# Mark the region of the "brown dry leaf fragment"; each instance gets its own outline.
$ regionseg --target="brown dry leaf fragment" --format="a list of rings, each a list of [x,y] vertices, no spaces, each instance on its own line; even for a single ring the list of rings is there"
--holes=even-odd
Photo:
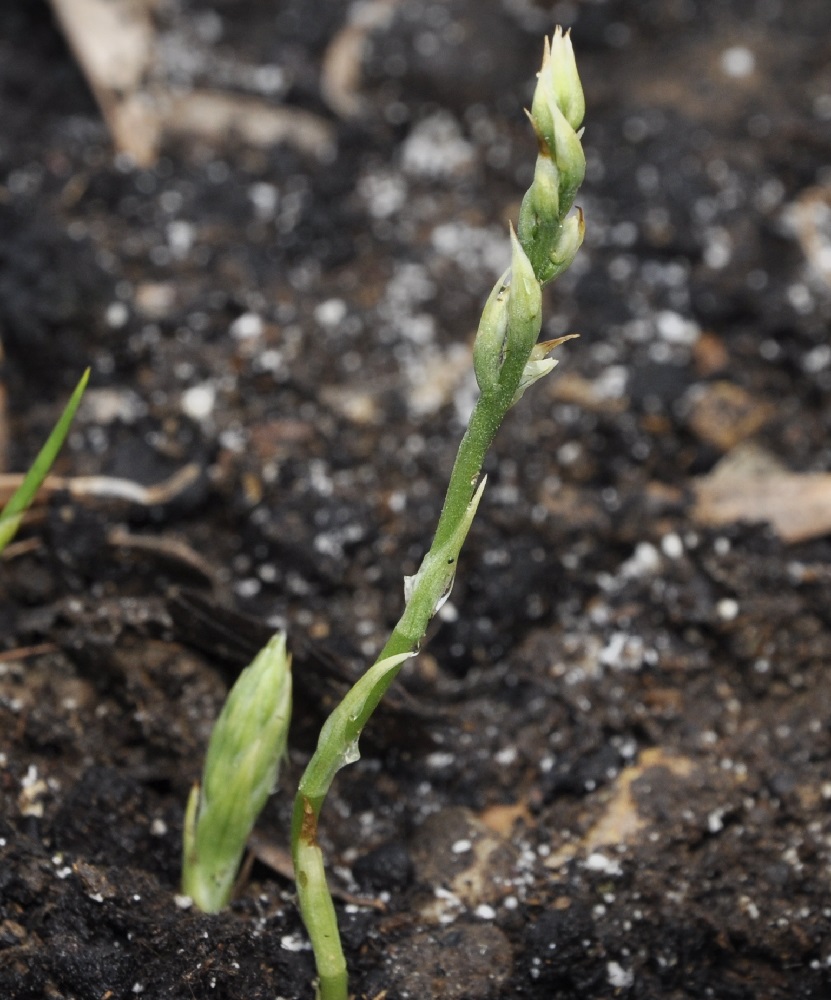
[[[158,56],[162,50],[152,15],[158,0],[51,0],[57,19],[97,101],[117,151],[128,155],[138,166],[149,167],[156,161],[160,142],[166,134],[195,136],[218,148],[232,140],[263,148],[283,142],[326,163],[335,155],[334,129],[323,117],[295,108],[276,107],[262,100],[224,92],[197,90],[182,94],[169,82],[173,70]]]
[[[699,375],[705,378],[727,370],[730,364],[730,355],[723,340],[714,333],[709,331],[703,331],[692,348],[692,354],[696,370]]]
[[[255,831],[249,836],[248,847],[251,856],[285,879],[293,882],[295,878],[293,862],[289,851],[279,847]],[[385,913],[386,907],[384,902],[378,898],[352,894],[336,886],[331,886],[332,896],[346,903],[376,909]]]
[[[153,62],[154,52],[154,33],[149,0],[51,0],[56,17],[87,79],[111,134],[116,150],[129,154],[138,165],[150,165],[155,160],[159,137],[158,121],[155,110],[143,88]]]
[[[213,145],[220,146],[232,138],[255,147],[264,148],[283,142],[323,162],[331,161],[335,152],[335,136],[332,126],[320,116],[296,108],[276,107],[259,99],[216,91],[196,90],[170,101],[163,122],[165,132],[198,137]]]
[[[716,526],[741,522],[765,522],[770,524],[783,541],[794,544],[831,533],[831,474],[800,474],[781,472],[744,475],[736,473],[727,474],[715,472],[694,482],[695,503],[692,513],[693,518],[701,525]]]
[[[727,381],[719,381],[700,387],[695,395],[688,420],[691,430],[703,441],[712,445],[724,453],[728,451],[757,432],[773,414],[773,407],[757,399],[740,386]]]
[[[360,92],[362,80],[362,63],[368,36],[374,31],[385,26],[391,20],[397,0],[371,0],[363,3],[350,5],[345,25],[330,42],[323,57],[321,72],[321,93],[328,106],[343,119],[359,118],[365,109],[364,99]]]
[[[530,826],[534,826],[534,820],[527,803],[523,802],[518,802],[513,804],[500,804],[490,806],[477,816],[481,823],[499,835],[506,838],[510,837],[517,823],[521,821]]]
[[[831,474],[793,474],[773,455],[757,445],[747,444],[734,449],[720,461],[708,475],[692,481],[695,500],[692,516],[700,524],[714,526],[744,522],[769,523],[783,540],[790,543],[821,536],[831,531]]]
[[[624,413],[629,404],[627,398],[622,394],[610,394],[608,386],[604,386],[599,380],[592,381],[572,372],[565,372],[551,382],[549,392],[552,398],[558,402],[573,403],[592,412],[607,413]]]
[[[645,749],[633,765],[624,768],[616,778],[604,810],[580,841],[564,843],[551,853],[545,862],[546,867],[557,869],[573,858],[579,855],[586,857],[604,846],[628,844],[636,840],[647,825],[647,821],[639,812],[632,790],[633,784],[654,768],[663,768],[670,774],[682,779],[688,777],[692,771],[692,763],[688,758],[670,753],[659,747]]]
[[[137,554],[143,553],[156,559],[161,563],[195,576],[204,584],[212,585],[216,583],[218,575],[211,563],[181,539],[162,536],[138,535],[119,527],[108,530],[106,538],[108,545]]]

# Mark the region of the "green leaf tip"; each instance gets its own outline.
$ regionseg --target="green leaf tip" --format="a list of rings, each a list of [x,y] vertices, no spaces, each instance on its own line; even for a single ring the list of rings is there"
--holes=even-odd
[[[204,912],[217,912],[229,901],[240,860],[257,817],[276,784],[280,762],[285,753],[291,712],[291,657],[287,652],[285,634],[276,634],[237,679],[214,726],[206,756],[201,784],[192,789],[186,813],[183,855],[183,890]]]

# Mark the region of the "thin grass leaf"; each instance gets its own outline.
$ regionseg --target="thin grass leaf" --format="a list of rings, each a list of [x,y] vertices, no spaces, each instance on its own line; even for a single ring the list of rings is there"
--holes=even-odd
[[[82,376],[56,425],[31,466],[22,483],[0,513],[0,553],[15,535],[25,513],[50,470],[68,434],[72,422],[88,382],[91,369],[87,369]]]

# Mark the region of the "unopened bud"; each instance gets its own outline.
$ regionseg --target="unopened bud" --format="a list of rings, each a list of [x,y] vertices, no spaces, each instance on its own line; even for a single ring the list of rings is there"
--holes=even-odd
[[[586,166],[585,156],[579,136],[569,124],[558,108],[554,108],[552,116],[553,126],[553,137],[552,156],[559,175],[559,200],[558,209],[561,218],[569,211],[573,203],[575,195],[585,176]]]
[[[568,122],[575,131],[582,123],[585,113],[585,101],[581,83],[579,78],[569,31],[564,33],[558,25],[551,40],[547,71],[550,77],[557,104]],[[543,71],[547,70],[544,61]]]
[[[532,101],[531,115],[540,138],[547,146],[553,156],[555,147],[555,112],[559,112],[573,133],[580,127],[585,111],[585,101],[577,70],[569,34],[563,35],[562,29],[558,27],[550,43],[545,39],[543,60]]]
[[[568,268],[573,261],[583,241],[585,230],[584,219],[582,209],[577,208],[574,214],[568,217],[564,222],[557,242],[550,255],[550,273],[546,280],[553,279]]]
[[[559,227],[559,193],[560,177],[559,172],[549,156],[541,154],[537,157],[533,181],[525,195],[521,205],[518,226],[520,238],[527,253],[529,243],[546,242],[544,233],[548,230],[554,234]]]

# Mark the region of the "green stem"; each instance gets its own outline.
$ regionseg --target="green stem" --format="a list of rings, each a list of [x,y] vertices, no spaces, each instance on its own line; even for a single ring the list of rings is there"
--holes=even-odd
[[[487,452],[502,421],[507,407],[502,405],[502,397],[511,398],[511,394],[501,392],[479,397],[471,414],[467,428],[458,449],[433,542],[423,561],[419,579],[396,626],[378,658],[382,660],[402,653],[415,651],[425,634],[436,605],[443,595],[437,573],[429,573],[431,566],[440,561],[463,523],[478,485]],[[449,553],[447,559],[455,554]]]
[[[415,652],[433,615],[452,582],[460,550],[479,501],[483,486],[479,484],[484,458],[514,393],[502,390],[479,397],[459,447],[434,540],[417,573],[403,613],[376,662],[354,686],[323,727],[316,750],[300,782],[294,805],[292,824],[292,848],[300,910],[314,948],[320,1000],[346,1000],[348,993],[347,974],[333,903],[327,887],[322,853],[317,843],[317,828],[320,811],[337,768],[357,758],[357,741],[364,726],[400,670],[405,659]]]

